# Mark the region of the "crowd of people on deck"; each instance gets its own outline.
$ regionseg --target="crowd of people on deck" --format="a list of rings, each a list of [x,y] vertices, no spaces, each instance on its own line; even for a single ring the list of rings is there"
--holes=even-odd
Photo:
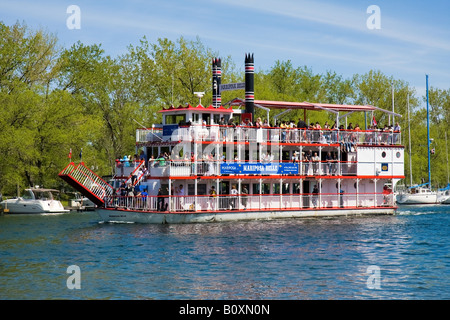
[[[219,121],[222,137],[227,138],[227,128],[232,127],[277,129],[281,129],[281,136],[278,140],[282,143],[296,143],[300,142],[329,144],[330,143],[342,143],[347,151],[357,143],[374,144],[395,144],[399,142],[399,135],[401,128],[398,122],[393,125],[378,126],[376,123],[369,125],[367,129],[363,130],[358,124],[349,123],[346,128],[342,123],[338,126],[336,122],[331,126],[326,120],[322,127],[319,122],[313,122],[308,125],[304,120],[300,119],[297,123],[293,120],[283,121],[278,121],[272,126],[267,119],[262,120],[260,117],[256,118],[255,123],[252,123],[248,118],[244,118],[240,124],[235,124],[232,117],[226,123],[223,117]],[[270,134],[267,137],[269,142],[272,140]],[[245,140],[248,141],[248,134],[244,135]]]

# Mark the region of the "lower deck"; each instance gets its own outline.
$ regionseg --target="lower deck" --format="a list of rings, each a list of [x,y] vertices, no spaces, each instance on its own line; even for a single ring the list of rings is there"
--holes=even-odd
[[[139,186],[139,190],[126,194],[122,191],[115,195],[105,197],[105,207],[118,209],[154,212],[169,212],[173,213],[194,212],[217,212],[239,210],[269,211],[274,210],[318,210],[335,209],[383,208],[395,206],[395,201],[392,191],[386,188],[386,184],[391,181],[384,179],[276,179],[262,178],[260,179],[248,179],[228,180],[224,179],[156,180],[149,180]]]
[[[248,210],[226,211],[217,211],[213,212],[209,211],[192,213],[193,212],[176,213],[143,211],[119,209],[109,208],[110,209],[100,208],[97,211],[102,221],[108,222],[137,223],[170,224],[221,222],[260,220],[288,219],[295,218],[319,218],[339,216],[359,216],[382,215],[392,215],[396,213],[396,208],[390,207],[382,208],[349,208],[343,209],[339,208],[331,209],[289,210]]]

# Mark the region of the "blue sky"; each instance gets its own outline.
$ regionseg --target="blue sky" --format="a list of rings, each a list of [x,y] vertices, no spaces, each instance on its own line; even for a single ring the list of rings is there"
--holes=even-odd
[[[450,20],[448,16],[450,1],[446,0],[415,1],[355,0],[332,1],[328,0],[226,0],[156,1],[132,0],[126,1],[108,0],[45,0],[37,1],[15,0],[1,0],[0,5],[0,20],[9,25],[17,21],[24,22],[31,28],[42,28],[57,35],[62,46],[69,47],[78,40],[86,44],[101,44],[106,53],[114,57],[126,52],[128,44],[137,45],[144,34],[151,43],[164,36],[174,41],[181,36],[193,40],[197,35],[205,45],[222,56],[230,55],[238,67],[243,66],[245,53],[252,52],[255,56],[256,69],[268,70],[278,60],[291,60],[295,67],[306,65],[316,73],[323,73],[330,69],[348,78],[356,73],[363,74],[372,69],[379,70],[388,76],[404,80],[414,86],[419,94],[425,94],[425,74],[429,75],[430,86],[446,89],[450,89]],[[81,11],[81,29],[67,29],[66,22],[70,15],[66,12],[69,5],[77,5]],[[369,29],[366,23],[372,14],[366,11],[371,4],[380,7],[380,29]]]

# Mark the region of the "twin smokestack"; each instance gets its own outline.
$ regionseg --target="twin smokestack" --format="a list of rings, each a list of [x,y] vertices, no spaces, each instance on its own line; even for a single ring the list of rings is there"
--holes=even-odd
[[[253,122],[254,114],[254,54],[246,54],[245,57],[245,113],[251,114],[251,119]],[[221,77],[221,62],[220,58],[213,58],[212,63],[212,85],[213,99],[212,103],[214,107],[219,107],[221,104],[221,95],[220,91]]]

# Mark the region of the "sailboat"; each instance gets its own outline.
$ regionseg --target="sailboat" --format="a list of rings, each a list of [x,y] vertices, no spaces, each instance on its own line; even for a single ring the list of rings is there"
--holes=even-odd
[[[446,149],[447,161],[447,185],[445,188],[439,189],[440,193],[441,203],[444,204],[450,204],[450,175],[449,177],[450,172],[449,167],[448,150],[447,137],[447,133],[445,132]]]
[[[441,203],[444,199],[439,192],[431,190],[431,173],[430,150],[430,143],[429,118],[429,107],[428,84],[428,75],[426,75],[426,81],[427,103],[427,136],[428,158],[428,182],[410,187],[405,191],[397,193],[396,200],[398,204],[437,204]],[[409,114],[409,98],[408,100],[408,116]],[[411,174],[411,185],[412,183],[412,172]],[[410,161],[410,167],[411,165],[411,159]],[[411,152],[411,146],[410,149]]]

